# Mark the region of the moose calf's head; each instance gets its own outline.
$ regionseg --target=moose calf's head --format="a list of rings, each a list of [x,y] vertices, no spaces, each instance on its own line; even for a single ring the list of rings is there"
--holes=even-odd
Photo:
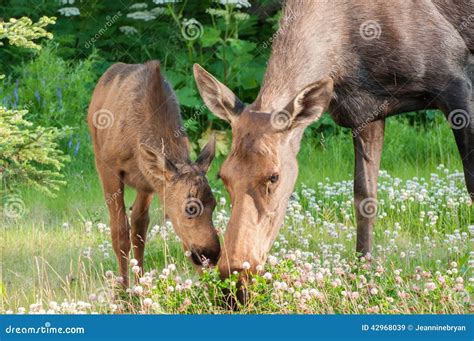
[[[194,75],[201,95],[208,108],[218,117],[230,123],[233,137],[231,150],[220,170],[219,175],[231,197],[232,209],[231,217],[225,234],[221,257],[218,264],[221,275],[225,277],[234,271],[256,272],[257,266],[264,264],[271,246],[283,221],[288,200],[293,190],[298,171],[298,167],[296,158],[304,129],[320,117],[329,104],[333,89],[333,81],[328,78],[307,86],[283,107],[270,110],[261,107],[258,101],[246,107],[229,89],[197,64],[194,67]]]
[[[181,240],[186,251],[191,252],[190,256],[196,268],[200,270],[203,265],[216,265],[220,254],[220,243],[215,229],[212,222],[212,215],[216,202],[206,177],[206,173],[215,155],[215,141],[213,137],[203,149],[200,155],[194,163],[176,164],[160,152],[142,142],[139,147],[141,167],[152,181],[156,191],[161,194],[163,206],[166,214],[170,219],[177,234]]]

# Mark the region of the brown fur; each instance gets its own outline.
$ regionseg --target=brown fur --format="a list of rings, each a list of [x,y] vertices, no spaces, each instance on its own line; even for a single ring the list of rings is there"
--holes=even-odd
[[[474,199],[474,110],[473,75],[474,2],[465,0],[396,0],[388,2],[383,0],[318,0],[312,1],[290,0],[286,3],[262,87],[255,102],[245,108],[231,91],[199,66],[195,66],[195,77],[203,100],[215,115],[231,123],[233,140],[231,152],[221,168],[221,175],[232,199],[233,210],[224,239],[223,254],[219,262],[219,267],[224,277],[234,270],[241,270],[243,261],[251,262],[253,272],[257,265],[263,263],[282,222],[288,198],[292,192],[297,174],[296,158],[304,128],[318,118],[326,107],[337,123],[353,130],[356,157],[354,191],[358,230],[356,250],[364,254],[371,251],[372,233],[375,217],[366,217],[360,208],[365,199],[376,199],[378,172],[386,117],[408,111],[439,107],[447,116],[455,110],[463,110],[470,121],[466,126],[453,130],[463,163],[467,188]],[[374,39],[368,39],[363,29],[368,22],[376,23],[380,29]],[[287,126],[275,129],[274,118],[282,113],[287,116]],[[280,175],[276,183],[268,182],[272,173]],[[263,156],[259,151],[269,151]]]
[[[147,226],[149,222],[148,212],[153,193],[157,193],[166,214],[170,219],[185,248],[193,252],[193,261],[200,266],[202,256],[210,259],[211,263],[216,263],[220,252],[220,245],[211,219],[215,201],[205,175],[214,155],[215,141],[211,140],[201,154],[196,163],[191,163],[189,159],[189,142],[186,136],[182,134],[182,125],[178,103],[171,87],[160,73],[159,62],[151,61],[144,64],[131,65],[120,63],[115,64],[108,69],[99,81],[94,92],[89,109],[88,120],[93,142],[97,169],[101,179],[109,210],[113,246],[119,261],[120,272],[127,285],[128,273],[128,260],[131,243],[134,248],[134,255],[142,269]],[[136,189],[137,197],[132,207],[131,228],[126,214],[123,196],[125,184]],[[201,201],[203,210],[199,216],[189,218],[184,210],[189,204],[189,198]]]

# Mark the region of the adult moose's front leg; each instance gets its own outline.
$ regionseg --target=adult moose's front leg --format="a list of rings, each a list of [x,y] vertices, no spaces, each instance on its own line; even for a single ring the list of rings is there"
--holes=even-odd
[[[357,226],[357,242],[356,251],[363,254],[371,252],[373,227],[377,213],[377,185],[381,154],[383,145],[385,121],[381,120],[367,124],[363,130],[353,130],[353,138],[355,154],[354,193],[354,198]]]

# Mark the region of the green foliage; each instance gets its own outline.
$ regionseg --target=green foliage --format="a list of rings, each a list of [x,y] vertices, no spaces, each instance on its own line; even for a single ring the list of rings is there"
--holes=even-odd
[[[8,40],[9,44],[14,46],[33,49],[40,49],[40,45],[39,45],[33,41],[45,37],[52,40],[52,34],[48,32],[44,29],[47,25],[55,23],[55,18],[50,18],[43,16],[34,24],[31,19],[24,17],[18,19],[12,18],[7,22],[0,21],[0,46],[4,45],[3,40]],[[4,78],[4,75],[0,74],[0,79]]]
[[[34,187],[51,196],[54,191],[58,190],[60,184],[64,184],[63,177],[59,172],[68,158],[59,150],[57,141],[64,137],[68,131],[64,129],[48,128],[38,126],[34,127],[32,123],[24,119],[27,112],[26,110],[10,110],[0,107],[0,148],[0,180],[5,185],[7,190],[14,188],[20,183],[26,185]]]
[[[63,176],[59,172],[68,158],[58,149],[58,141],[68,133],[68,128],[58,129],[35,126],[24,118],[28,110],[10,110],[0,105],[0,180],[2,184],[1,191],[13,191],[20,183],[34,187],[49,195],[58,189],[59,185],[64,183]],[[52,38],[51,34],[44,30],[45,26],[54,22],[53,18],[42,17],[36,24],[29,19],[24,17],[18,20],[12,19],[7,23],[0,23],[0,39],[8,39],[11,45],[33,49],[41,49],[33,40],[44,37]]]
[[[13,73],[0,86],[0,103],[9,108],[23,108],[28,107],[29,112],[26,117],[35,123],[47,126],[63,127],[70,126],[79,129],[85,129],[85,116],[87,108],[97,77],[94,68],[98,61],[97,53],[93,53],[85,59],[75,63],[66,61],[57,55],[57,44],[49,44],[38,53],[35,58],[25,64],[13,68]]]

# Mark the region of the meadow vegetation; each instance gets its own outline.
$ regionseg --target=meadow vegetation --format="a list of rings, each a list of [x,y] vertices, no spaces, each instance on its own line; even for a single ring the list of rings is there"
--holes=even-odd
[[[95,169],[90,139],[85,120],[88,103],[95,83],[105,69],[116,61],[140,63],[150,59],[160,59],[165,73],[177,92],[188,132],[195,151],[206,142],[211,131],[217,132],[219,153],[208,175],[218,204],[213,222],[222,237],[230,214],[229,198],[216,174],[227,152],[231,137],[228,126],[215,118],[203,105],[195,87],[191,70],[193,62],[199,62],[232,88],[245,101],[253,100],[261,81],[279,14],[275,0],[262,1],[260,6],[247,6],[245,1],[230,1],[241,5],[185,1],[173,4],[168,1],[87,3],[70,1],[33,3],[29,0],[8,0],[0,9],[6,18],[28,16],[34,21],[23,19],[25,27],[39,22],[38,13],[59,18],[46,20],[55,38],[51,41],[37,40],[51,37],[46,31],[24,42],[18,30],[12,42],[0,32],[0,39],[6,44],[0,48],[0,74],[6,75],[0,82],[0,114],[1,236],[0,313],[232,313],[222,303],[224,289],[235,294],[237,274],[223,281],[214,269],[205,269],[201,277],[194,271],[171,225],[164,220],[163,208],[153,201],[145,257],[145,274],[125,292],[119,289],[116,260],[111,245],[107,208]],[[355,218],[352,204],[353,150],[351,131],[336,126],[328,114],[306,130],[300,153],[298,182],[289,204],[285,221],[267,262],[247,286],[251,299],[237,313],[469,313],[473,311],[472,241],[474,237],[474,215],[464,183],[461,163],[450,128],[440,112],[430,110],[388,119],[379,183],[379,210],[368,213],[377,215],[373,254],[360,260],[355,255]],[[134,194],[129,188],[125,193],[127,206],[132,205]],[[138,272],[132,258],[129,272]]]

